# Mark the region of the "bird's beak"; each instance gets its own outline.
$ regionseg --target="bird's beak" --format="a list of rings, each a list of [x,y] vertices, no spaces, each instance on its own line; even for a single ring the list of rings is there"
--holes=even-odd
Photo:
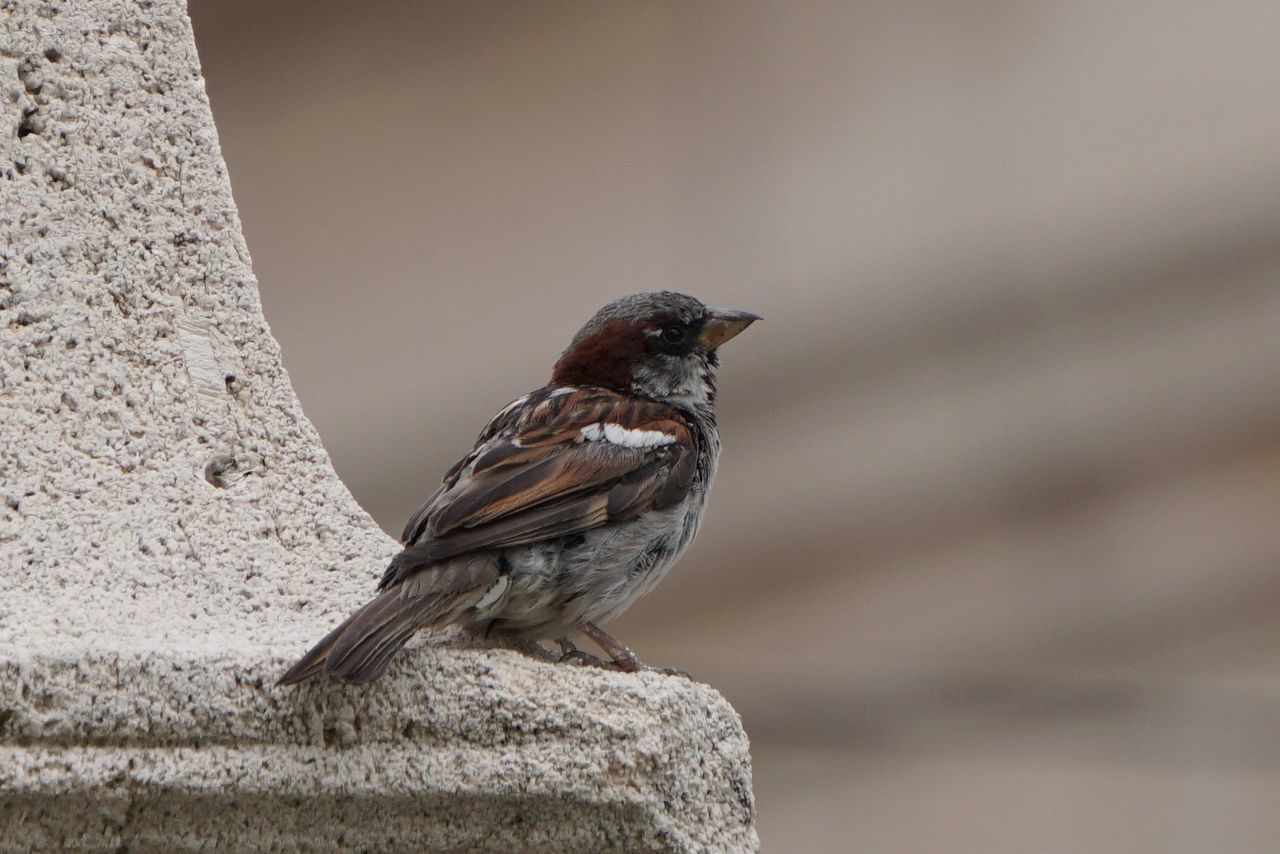
[[[700,336],[700,342],[707,350],[712,350],[739,334],[755,321],[760,320],[760,316],[749,312],[715,309],[711,309],[709,317],[704,326]]]

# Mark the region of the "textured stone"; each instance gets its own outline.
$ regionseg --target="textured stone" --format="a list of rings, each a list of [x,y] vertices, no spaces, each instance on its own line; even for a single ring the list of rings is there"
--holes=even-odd
[[[282,668],[366,597],[394,547],[344,489],[295,398],[265,322],[213,126],[185,8],[171,0],[125,4],[88,0],[64,4],[0,1],[0,604],[0,848],[409,846],[493,850],[742,850],[756,847],[747,742],[735,712],[714,690],[694,682],[649,674],[629,676],[545,663],[511,651],[467,648],[442,637],[415,646],[375,686],[366,689],[318,684],[295,690],[272,687]]]

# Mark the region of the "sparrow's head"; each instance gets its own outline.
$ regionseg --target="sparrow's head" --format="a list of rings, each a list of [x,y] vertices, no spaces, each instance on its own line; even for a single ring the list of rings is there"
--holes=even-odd
[[[666,291],[631,295],[607,304],[578,332],[557,363],[552,376],[553,384],[601,386],[689,408],[707,406],[714,400],[717,348],[759,318],[756,314],[710,308],[691,296]]]

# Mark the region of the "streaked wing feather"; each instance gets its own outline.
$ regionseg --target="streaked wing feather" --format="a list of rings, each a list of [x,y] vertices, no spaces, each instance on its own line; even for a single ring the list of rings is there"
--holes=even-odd
[[[405,549],[393,559],[387,573],[404,577],[416,569],[438,563],[472,551],[517,545],[570,534],[597,527],[608,522],[608,493],[598,493],[579,496],[533,508],[476,528],[459,529],[443,537],[429,540]]]
[[[634,517],[652,505],[655,494],[669,480],[672,468],[678,464],[680,457],[687,456],[678,448],[672,448],[660,454],[651,454],[644,464],[630,472],[612,485],[607,494],[609,518],[611,522],[620,522]]]
[[[410,517],[401,535],[401,543],[409,544],[415,541],[422,535],[428,518],[439,498],[447,488],[443,483],[422,506]]]
[[[458,528],[472,528],[550,500],[598,487],[623,476],[644,464],[647,454],[636,449],[591,446],[581,443],[575,446],[559,446],[545,449],[545,458],[522,466],[474,474],[464,485],[444,496],[428,521],[434,536],[444,536]]]
[[[598,389],[580,389],[568,394],[545,390],[527,397],[520,407],[501,413],[481,436],[476,448],[454,468],[439,491],[415,514],[405,532],[406,549],[392,561],[381,583],[384,588],[436,563],[471,551],[498,548],[577,533],[634,517],[650,506],[669,506],[683,499],[691,485],[696,458],[696,435],[682,415],[664,404],[628,398]],[[625,444],[603,440],[587,441],[582,428],[602,424],[617,424],[625,431],[656,431],[672,439],[662,444]],[[598,438],[603,430],[587,431]]]

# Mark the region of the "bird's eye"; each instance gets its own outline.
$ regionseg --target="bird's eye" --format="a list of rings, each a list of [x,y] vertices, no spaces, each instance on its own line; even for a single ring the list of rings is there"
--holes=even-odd
[[[664,328],[661,333],[663,340],[669,343],[678,343],[684,340],[687,331],[682,327],[678,326],[669,326]]]

